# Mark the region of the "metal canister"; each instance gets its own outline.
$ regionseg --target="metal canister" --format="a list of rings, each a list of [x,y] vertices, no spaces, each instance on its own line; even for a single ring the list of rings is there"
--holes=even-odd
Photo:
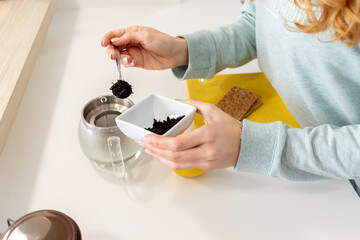
[[[0,240],[14,240],[27,239],[50,240],[81,240],[81,234],[80,229],[74,220],[65,214],[61,212],[54,210],[40,210],[33,212],[29,213],[15,221],[8,219],[8,223],[9,227],[2,237],[0,235]]]

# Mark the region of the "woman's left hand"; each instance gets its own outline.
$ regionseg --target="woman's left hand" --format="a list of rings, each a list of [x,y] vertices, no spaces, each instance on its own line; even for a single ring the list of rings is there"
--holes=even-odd
[[[175,170],[189,169],[196,168],[200,168],[205,170],[235,166],[239,155],[241,140],[241,129],[240,122],[230,116],[212,104],[207,103],[191,99],[186,100],[182,100],[182,102],[197,107],[197,113],[202,115],[205,121],[205,125],[189,133],[179,135],[175,137],[165,137],[153,134],[146,135],[140,142],[146,149],[145,151],[164,164]]]

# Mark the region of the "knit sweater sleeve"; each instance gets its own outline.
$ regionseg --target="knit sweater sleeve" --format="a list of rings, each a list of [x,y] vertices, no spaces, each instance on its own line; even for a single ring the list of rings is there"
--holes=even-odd
[[[172,69],[175,76],[181,79],[204,78],[211,78],[218,72],[226,68],[240,66],[256,58],[256,48],[255,25],[256,7],[254,2],[247,1],[242,8],[242,15],[233,23],[222,26],[213,31],[203,30],[181,36],[187,40],[188,48],[188,65],[184,66],[180,66]]]
[[[351,125],[340,127],[325,124],[315,127],[309,127],[302,129],[292,128],[280,122],[262,124],[244,120],[243,123],[242,142],[238,161],[235,170],[242,171],[260,173],[265,175],[286,178],[292,180],[307,181],[333,178],[344,179],[360,179],[360,125]]]

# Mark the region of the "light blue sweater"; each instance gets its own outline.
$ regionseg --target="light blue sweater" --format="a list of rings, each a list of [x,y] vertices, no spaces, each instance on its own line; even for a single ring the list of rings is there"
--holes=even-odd
[[[189,66],[174,67],[173,71],[176,76],[183,79],[200,78],[212,78],[214,74],[228,67],[240,66],[257,57],[259,65],[294,117],[303,129],[294,129],[280,122],[262,124],[244,120],[240,152],[235,169],[239,171],[245,171],[303,181],[333,178],[350,179],[360,179],[360,44],[350,47],[339,41],[324,43],[330,39],[327,33],[309,34],[289,30],[284,24],[284,19],[305,23],[304,13],[287,0],[258,0],[246,2],[242,9],[242,16],[235,22],[221,27],[213,31],[200,31],[184,36],[187,40],[189,52]]]

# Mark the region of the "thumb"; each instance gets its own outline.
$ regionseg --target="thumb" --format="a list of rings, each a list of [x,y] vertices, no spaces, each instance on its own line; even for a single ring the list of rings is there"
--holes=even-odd
[[[208,122],[214,119],[214,115],[216,111],[217,108],[212,104],[193,99],[187,99],[183,100],[177,99],[176,100],[186,104],[192,105],[192,106],[196,107],[198,113],[203,117],[206,122]]]

